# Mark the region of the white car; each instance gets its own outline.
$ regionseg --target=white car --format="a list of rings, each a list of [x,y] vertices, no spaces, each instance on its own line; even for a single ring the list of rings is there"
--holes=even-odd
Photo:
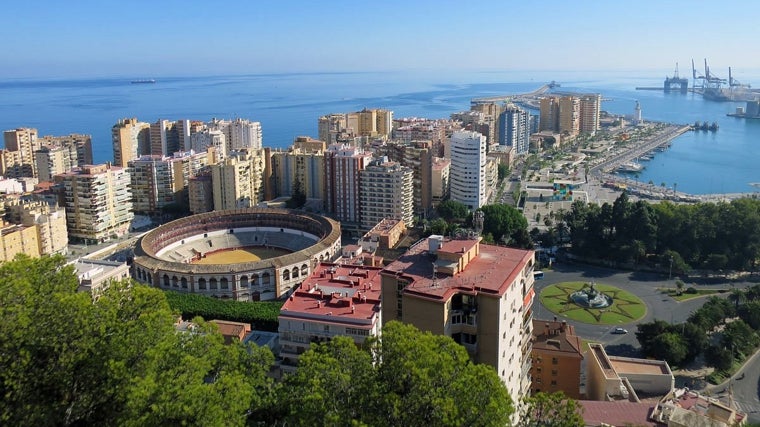
[[[627,330],[621,327],[616,327],[610,332],[613,334],[627,334],[628,332]]]

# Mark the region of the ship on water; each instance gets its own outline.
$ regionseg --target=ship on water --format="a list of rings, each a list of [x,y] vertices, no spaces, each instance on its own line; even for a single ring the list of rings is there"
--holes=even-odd
[[[711,101],[722,102],[746,102],[754,100],[760,95],[757,91],[752,90],[750,85],[742,83],[733,77],[731,67],[728,68],[728,80],[719,77],[711,72],[706,59],[704,60],[704,75],[700,75],[694,66],[694,62],[692,59],[693,91],[697,93],[701,93],[704,99]]]
[[[140,79],[136,80],[132,80],[131,83],[132,84],[151,84],[156,83],[156,80],[154,79]]]

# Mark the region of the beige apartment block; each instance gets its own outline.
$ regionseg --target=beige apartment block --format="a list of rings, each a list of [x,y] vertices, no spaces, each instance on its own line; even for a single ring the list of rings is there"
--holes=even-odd
[[[127,167],[130,161],[150,152],[150,123],[140,122],[135,118],[125,118],[118,121],[112,128],[112,141],[114,160],[115,165],[121,167]]]
[[[10,261],[14,259],[17,254],[24,254],[36,259],[40,256],[37,230],[35,226],[31,227],[3,222],[0,226],[0,261]]]
[[[14,130],[9,130],[4,132],[4,149],[0,150],[0,175],[7,178],[33,177],[37,177],[34,152],[41,147],[37,129],[31,128],[19,128]]]
[[[7,199],[5,203],[5,207],[11,222],[36,229],[38,247],[37,252],[41,255],[63,254],[67,253],[68,238],[65,209],[41,200]]]
[[[252,149],[246,149],[232,152],[229,157],[222,162],[211,167],[214,204],[214,210],[221,210],[254,207],[263,200],[264,150]]]
[[[518,400],[529,393],[530,382],[532,323],[534,253],[530,251],[480,244],[480,239],[448,239],[441,236],[431,236],[412,247],[397,260],[388,265],[382,272],[383,321],[398,320],[412,324],[424,331],[449,336],[466,348],[474,362],[487,364],[494,367],[513,399]]]
[[[132,197],[130,189],[130,174],[126,169],[108,164],[101,164],[76,168],[69,172],[55,176],[55,180],[60,183],[63,187],[69,237],[75,239],[91,242],[102,242],[123,235],[128,232],[134,215],[132,211]]]
[[[413,199],[413,171],[409,168],[403,166],[396,162],[390,162],[385,158],[375,160],[364,168],[360,173],[361,228],[367,232],[387,218],[400,220],[407,224],[414,224]]]

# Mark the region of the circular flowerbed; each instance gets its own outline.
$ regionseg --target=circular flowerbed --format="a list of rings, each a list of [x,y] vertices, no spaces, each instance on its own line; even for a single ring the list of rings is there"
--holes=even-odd
[[[601,308],[594,308],[584,307],[573,302],[570,296],[574,293],[590,287],[590,283],[580,282],[564,282],[545,287],[540,294],[540,300],[542,305],[552,312],[580,322],[596,324],[620,324],[633,322],[642,318],[646,313],[646,305],[637,297],[631,293],[616,287],[604,284],[594,283],[594,289],[611,297],[613,302],[609,307]]]

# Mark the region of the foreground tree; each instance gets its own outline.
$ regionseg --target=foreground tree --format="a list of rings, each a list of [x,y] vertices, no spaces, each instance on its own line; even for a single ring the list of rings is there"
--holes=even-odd
[[[244,425],[249,414],[261,412],[264,405],[268,405],[271,383],[265,375],[273,361],[269,350],[253,349],[250,353],[239,346],[224,347],[218,332],[201,324],[196,333],[179,333],[174,328],[175,315],[170,311],[164,294],[159,290],[135,284],[129,280],[112,282],[96,301],[87,293],[77,292],[78,283],[72,267],[66,265],[63,257],[46,257],[34,260],[23,257],[0,265],[0,393],[0,425],[165,425],[169,424],[224,425]]]
[[[582,415],[582,408],[577,401],[568,398],[561,392],[551,394],[540,392],[525,398],[523,402],[517,427],[581,427],[585,425]]]
[[[280,395],[286,423],[300,425],[368,425],[377,426],[422,425],[451,426],[470,425],[475,426],[508,425],[513,409],[511,400],[502,382],[491,367],[473,364],[464,348],[447,337],[423,333],[412,326],[390,321],[383,329],[382,337],[367,350],[358,349],[350,338],[336,337],[330,342],[317,345],[302,355],[297,372],[285,379]]]

